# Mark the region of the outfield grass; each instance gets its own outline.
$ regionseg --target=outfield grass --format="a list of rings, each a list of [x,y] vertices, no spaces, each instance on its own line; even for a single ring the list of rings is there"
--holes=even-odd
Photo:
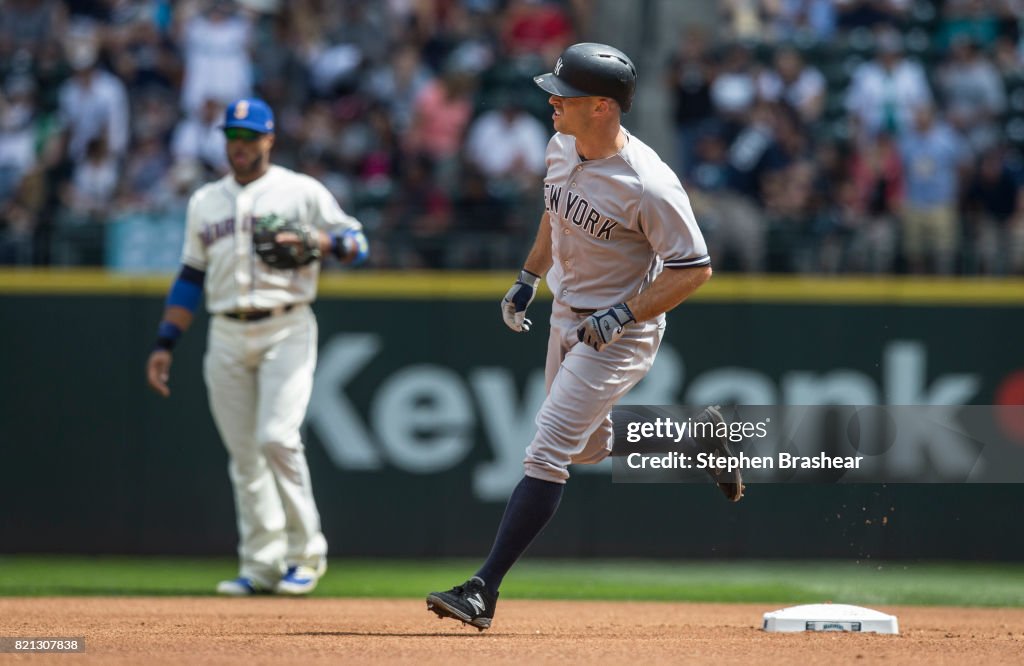
[[[504,598],[637,600],[796,603],[831,602],[864,605],[897,604],[1024,607],[1024,564],[957,564],[856,562],[811,562],[575,561],[526,561],[516,566],[501,588]],[[0,596],[77,595],[211,595],[216,581],[235,575],[234,560],[214,559],[21,556],[0,556]],[[333,560],[314,597],[418,597],[465,580],[475,570],[476,561]]]

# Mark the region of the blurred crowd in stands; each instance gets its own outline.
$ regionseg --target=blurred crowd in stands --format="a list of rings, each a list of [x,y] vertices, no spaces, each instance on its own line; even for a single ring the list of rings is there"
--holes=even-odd
[[[551,130],[546,96],[534,88],[531,76],[549,69],[565,45],[590,37],[595,1],[587,0],[0,0],[0,264],[110,264],[110,228],[128,223],[144,230],[162,221],[181,229],[188,196],[201,184],[227,172],[219,126],[226,102],[254,93],[270,102],[278,117],[274,162],[314,175],[368,228],[376,268],[513,268],[523,260],[540,216],[544,151]],[[720,0],[719,30],[684,27],[664,71],[664,94],[671,95],[676,146],[657,146],[685,183],[719,270],[799,272],[1006,274],[1024,272],[1024,46],[1020,30],[1024,0]]]
[[[1020,146],[1024,137],[1024,86],[1020,26],[1024,4],[1016,0],[947,0],[941,3],[900,0],[728,0],[723,3],[729,39],[692,30],[682,33],[667,82],[675,94],[675,119],[679,140],[680,170],[719,265],[751,271],[983,274],[1021,273],[1024,268],[1024,202]]]

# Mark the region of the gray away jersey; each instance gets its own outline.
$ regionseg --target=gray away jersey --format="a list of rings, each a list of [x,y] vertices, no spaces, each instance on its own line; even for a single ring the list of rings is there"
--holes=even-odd
[[[665,267],[680,268],[710,265],[710,258],[687,196],[677,176],[651,148],[626,131],[627,143],[619,153],[604,159],[582,161],[577,152],[574,137],[557,132],[549,142],[546,155],[547,167],[544,189],[545,207],[551,227],[553,264],[545,278],[556,299],[570,307],[600,309],[628,300],[644,290]]]

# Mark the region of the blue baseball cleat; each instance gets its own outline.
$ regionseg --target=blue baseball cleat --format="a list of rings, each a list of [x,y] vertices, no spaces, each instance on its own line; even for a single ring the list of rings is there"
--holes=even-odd
[[[308,594],[315,589],[320,578],[325,572],[327,567],[326,560],[322,560],[315,568],[303,565],[293,565],[288,567],[286,572],[276,586],[275,591],[279,594],[298,596]]]
[[[225,596],[233,596],[238,597],[269,593],[271,590],[261,585],[250,578],[241,576],[235,579],[222,581],[218,584],[216,589],[217,593]]]

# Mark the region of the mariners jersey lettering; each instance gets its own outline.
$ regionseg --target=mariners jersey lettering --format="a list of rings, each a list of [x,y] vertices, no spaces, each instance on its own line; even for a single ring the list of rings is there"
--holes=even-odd
[[[578,155],[574,137],[556,132],[547,148],[547,173],[544,187],[545,207],[551,227],[553,263],[546,280],[557,300],[576,308],[602,308],[630,299],[645,289],[665,267],[680,268],[709,265],[710,261],[704,239],[697,225],[687,196],[674,172],[644,143],[626,131],[627,143],[619,153],[605,159],[584,161]]]
[[[293,270],[270,269],[252,250],[252,221],[272,213],[288,220],[300,221],[328,232],[362,228],[358,221],[344,213],[328,190],[315,179],[278,166],[272,166],[262,177],[243,187],[230,175],[201,188],[190,198],[182,262],[207,273],[204,282],[208,309],[212,313],[254,309],[268,309],[283,305],[314,301],[320,265],[318,261]]]

